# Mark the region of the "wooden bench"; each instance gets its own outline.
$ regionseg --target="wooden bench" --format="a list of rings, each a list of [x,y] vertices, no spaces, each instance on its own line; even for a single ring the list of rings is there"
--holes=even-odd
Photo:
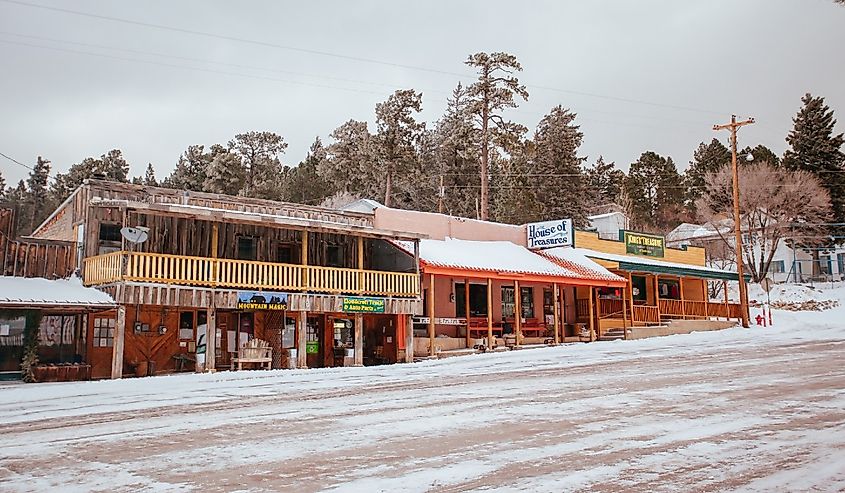
[[[234,365],[237,364],[237,369],[242,371],[244,363],[253,363],[258,364],[260,368],[267,367],[264,369],[270,370],[272,363],[272,349],[267,341],[259,339],[251,339],[238,350],[237,357],[232,359],[232,369],[234,369]]]

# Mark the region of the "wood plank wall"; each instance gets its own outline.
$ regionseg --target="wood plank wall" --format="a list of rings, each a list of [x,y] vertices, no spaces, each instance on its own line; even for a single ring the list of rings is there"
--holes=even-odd
[[[2,260],[0,264],[0,275],[20,277],[41,277],[52,279],[69,277],[74,271],[76,266],[76,252],[75,243],[66,241],[34,239],[15,239],[13,234],[14,228],[14,210],[10,208],[2,208],[0,212],[0,253]]]

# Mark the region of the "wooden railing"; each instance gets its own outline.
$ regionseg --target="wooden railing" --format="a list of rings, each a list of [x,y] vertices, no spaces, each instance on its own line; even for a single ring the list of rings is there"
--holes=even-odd
[[[624,305],[623,300],[619,299],[599,299],[599,318],[623,318],[623,309]]]
[[[86,285],[97,285],[120,281],[150,282],[210,287],[241,288],[263,290],[304,291],[392,296],[415,297],[420,293],[418,276],[416,274],[275,263],[228,259],[220,259],[149,253],[125,252],[116,252],[85,259],[84,281]]]
[[[688,301],[684,301],[684,313],[686,317],[695,318],[707,318],[709,314],[708,311],[708,304],[704,301]]]
[[[650,323],[659,323],[660,321],[659,310],[657,306],[641,305],[635,305],[633,308],[633,319],[635,322]]]
[[[682,300],[666,299],[659,299],[658,304],[660,311],[661,316],[668,317],[682,317],[684,313],[683,310],[684,308]]]
[[[578,318],[580,319],[589,320],[589,299],[576,299],[576,313]]]

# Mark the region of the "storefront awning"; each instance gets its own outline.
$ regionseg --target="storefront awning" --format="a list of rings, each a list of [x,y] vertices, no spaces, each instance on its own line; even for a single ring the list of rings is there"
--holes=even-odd
[[[568,259],[564,262],[557,259],[552,259],[521,246],[507,241],[473,241],[447,238],[446,240],[431,240],[425,239],[420,241],[420,261],[426,273],[480,278],[503,279],[591,286],[625,286],[625,280],[585,257]],[[407,252],[413,255],[413,243],[393,242]]]
[[[43,278],[31,278],[0,276],[0,307],[7,308],[61,308],[76,309],[97,308],[106,309],[114,307],[115,303],[109,295],[96,289],[83,286],[81,280],[76,277],[52,280]]]
[[[673,275],[681,277],[690,277],[734,281],[738,281],[738,275],[735,271],[671,262],[649,258],[601,252],[577,247],[575,250],[587,257],[600,261],[608,268],[632,272],[641,272]]]

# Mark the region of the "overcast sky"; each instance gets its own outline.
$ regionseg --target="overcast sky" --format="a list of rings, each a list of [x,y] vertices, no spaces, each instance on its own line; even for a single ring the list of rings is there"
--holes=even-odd
[[[350,118],[372,121],[374,106],[399,87],[423,91],[423,120],[433,122],[441,115],[448,95],[457,82],[471,83],[474,75],[461,63],[474,51],[506,51],[516,55],[524,67],[519,79],[528,86],[530,100],[508,116],[532,128],[557,103],[576,111],[585,136],[581,152],[592,163],[599,154],[625,168],[646,149],[671,156],[683,170],[698,143],[718,136],[727,143],[727,132],[713,133],[711,125],[728,121],[731,114],[756,117],[758,124],[741,129],[739,146],[765,144],[781,154],[802,94],[823,95],[839,117],[838,131],[845,131],[845,9],[829,0],[657,0],[404,2],[392,1],[212,1],[0,0],[0,151],[28,165],[41,155],[53,162],[54,172],[113,148],[122,149],[136,176],[152,161],[160,179],[168,174],[187,145],[224,143],[239,131],[268,130],[281,134],[290,145],[282,162],[298,164],[317,135],[329,142],[328,133]],[[28,171],[0,157],[0,168],[10,184],[25,176]],[[91,14],[87,16],[30,6],[39,5]]]

